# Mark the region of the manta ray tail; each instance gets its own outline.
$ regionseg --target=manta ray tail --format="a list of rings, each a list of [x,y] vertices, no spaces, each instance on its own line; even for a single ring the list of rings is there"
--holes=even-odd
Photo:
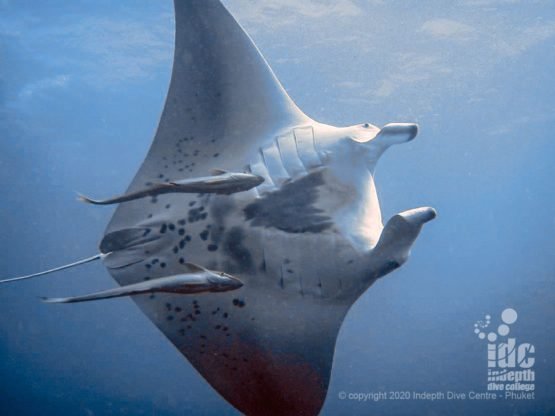
[[[0,280],[0,284],[29,279],[32,278],[52,273],[84,264],[97,260],[104,258],[111,253],[101,253],[94,256],[87,258],[68,264],[51,269],[32,274],[21,276],[14,277],[6,279]]]
[[[110,203],[103,200],[98,200],[92,199],[86,196],[81,194],[77,194],[77,200],[88,204],[101,205],[105,205]]]

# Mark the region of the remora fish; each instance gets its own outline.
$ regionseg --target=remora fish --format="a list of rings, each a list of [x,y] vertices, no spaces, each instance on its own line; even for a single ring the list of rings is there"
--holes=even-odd
[[[237,278],[222,272],[211,271],[200,266],[190,263],[186,263],[190,273],[159,278],[90,294],[81,296],[61,298],[41,298],[45,303],[73,303],[105,299],[119,297],[158,292],[184,294],[195,294],[209,292],[225,292],[239,289],[244,284]]]
[[[92,199],[83,195],[79,195],[78,199],[83,202],[98,205],[107,205],[130,201],[150,196],[154,197],[161,194],[174,193],[203,193],[226,194],[226,195],[249,190],[259,185],[264,182],[264,178],[258,175],[247,173],[230,172],[216,169],[213,176],[202,177],[172,181],[165,183],[157,183],[145,189],[103,200],[98,200]]]

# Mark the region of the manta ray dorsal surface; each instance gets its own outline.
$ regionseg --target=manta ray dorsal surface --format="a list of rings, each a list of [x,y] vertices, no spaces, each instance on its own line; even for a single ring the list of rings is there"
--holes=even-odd
[[[433,216],[430,208],[402,214],[386,227],[387,237],[380,241],[383,227],[374,181],[374,169],[379,158],[388,147],[412,139],[416,134],[415,124],[398,124],[381,129],[369,124],[338,128],[313,121],[296,107],[246,33],[218,0],[175,0],[176,31],[174,65],[167,99],[152,146],[127,192],[136,192],[153,183],[206,176],[212,169],[221,169],[221,173],[249,171],[261,178],[259,186],[233,195],[168,193],[125,202],[118,207],[105,232],[114,251],[104,259],[110,273],[121,286],[188,272],[191,262],[210,270],[222,270],[239,279],[243,286],[234,291],[188,296],[165,293],[140,294],[133,298],[140,308],[202,375],[229,402],[246,415],[318,415],[326,396],[337,335],[344,317],[352,304],[375,280],[403,264],[422,225]]]

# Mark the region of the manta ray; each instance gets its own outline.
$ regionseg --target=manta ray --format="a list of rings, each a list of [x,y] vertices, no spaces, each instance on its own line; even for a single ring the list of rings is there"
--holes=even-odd
[[[176,29],[173,69],[167,98],[154,140],[127,193],[141,192],[153,184],[206,177],[214,169],[233,172],[248,172],[263,178],[257,187],[231,194],[205,193],[166,193],[133,199],[119,204],[100,244],[100,255],[84,260],[101,259],[117,283],[122,286],[183,274],[191,262],[209,270],[222,270],[241,280],[243,286],[233,291],[200,294],[146,293],[131,296],[138,306],[223,398],[245,415],[318,415],[326,397],[338,331],[350,307],[376,280],[403,265],[423,225],[437,215],[431,207],[416,208],[395,215],[383,226],[374,179],[374,170],[380,157],[390,146],[412,140],[419,131],[415,123],[391,123],[380,128],[368,123],[339,128],[315,121],[302,112],[290,98],[255,45],[219,0],[174,0]]]

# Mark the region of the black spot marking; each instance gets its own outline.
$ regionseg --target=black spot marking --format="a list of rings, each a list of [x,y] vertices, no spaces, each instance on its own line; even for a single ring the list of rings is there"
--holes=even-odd
[[[213,154],[214,159],[215,158],[219,157],[219,153],[214,153],[216,154]]]
[[[204,210],[204,206],[199,208],[193,208],[188,211],[188,221],[189,223],[193,223],[199,221],[204,220],[207,218],[207,214],[202,212]]]
[[[178,230],[178,234],[181,236],[183,236],[185,233],[185,229],[181,228]]]
[[[164,223],[161,227],[159,232],[162,234],[164,234],[167,230],[167,225],[165,224]]]
[[[232,302],[234,306],[241,308],[242,308],[247,304],[244,301],[239,299],[235,298]]]
[[[174,231],[176,228],[174,224],[170,223],[168,226],[168,227],[170,231]]]
[[[207,250],[211,252],[217,251],[218,250],[218,246],[214,244],[210,244],[207,246]]]
[[[182,256],[179,260],[180,265],[181,264],[185,264],[185,260]]]
[[[169,321],[172,321],[174,318],[174,316],[170,315],[169,316],[168,315],[166,319]]]
[[[161,261],[160,266],[161,268],[165,268],[166,267],[166,263],[162,262]]]
[[[223,318],[228,318],[229,314],[227,312],[223,314]]]
[[[202,231],[199,235],[202,240],[205,241],[207,240],[209,235],[209,231],[207,230],[203,230],[205,231]]]

